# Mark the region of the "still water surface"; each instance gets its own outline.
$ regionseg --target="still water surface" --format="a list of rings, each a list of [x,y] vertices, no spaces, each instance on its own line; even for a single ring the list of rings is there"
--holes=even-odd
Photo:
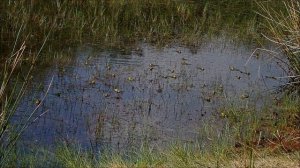
[[[97,148],[112,147],[118,149],[135,145],[145,141],[157,144],[168,143],[174,141],[194,142],[201,133],[200,128],[204,121],[214,115],[218,115],[218,109],[233,100],[238,100],[244,104],[248,102],[258,106],[272,100],[275,90],[285,82],[272,78],[284,76],[285,72],[275,59],[266,52],[261,52],[252,57],[245,66],[255,47],[238,44],[223,38],[218,38],[205,43],[200,48],[192,49],[176,45],[158,49],[148,44],[141,44],[137,49],[127,53],[111,50],[101,51],[87,46],[78,48],[74,54],[74,60],[68,66],[52,66],[36,80],[21,104],[16,117],[31,111],[36,107],[35,99],[40,99],[45,93],[52,78],[53,82],[45,100],[36,114],[37,120],[31,124],[22,137],[22,142],[26,144],[54,145],[63,141],[71,143],[78,143],[85,147],[93,147]]]

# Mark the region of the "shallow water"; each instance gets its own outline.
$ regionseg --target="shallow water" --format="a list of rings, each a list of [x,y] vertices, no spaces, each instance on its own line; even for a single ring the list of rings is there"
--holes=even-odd
[[[99,148],[112,147],[117,149],[132,146],[146,141],[155,144],[161,144],[176,141],[195,141],[199,135],[201,126],[209,117],[218,113],[219,108],[234,100],[259,106],[272,100],[274,91],[285,82],[272,78],[284,76],[285,72],[275,59],[264,51],[254,56],[247,62],[255,47],[236,44],[228,39],[220,38],[204,43],[199,49],[189,49],[185,47],[175,45],[159,49],[147,44],[141,44],[139,48],[123,55],[121,51],[101,51],[87,46],[78,48],[74,55],[73,63],[64,67],[54,66],[50,68],[34,82],[34,87],[30,88],[19,108],[15,120],[26,112],[30,112],[36,105],[32,95],[37,99],[41,99],[53,77],[53,82],[45,100],[36,114],[37,120],[31,124],[24,134],[22,141],[26,144],[53,145],[57,142],[65,141],[71,143],[78,143],[83,146]]]

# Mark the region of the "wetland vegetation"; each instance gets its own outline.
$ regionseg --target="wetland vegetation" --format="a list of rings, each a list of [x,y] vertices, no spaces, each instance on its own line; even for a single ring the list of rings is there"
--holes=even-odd
[[[188,1],[190,2],[166,0],[160,1],[156,0],[146,1],[93,1],[33,1],[24,0],[20,1],[6,1],[1,3],[1,10],[2,25],[1,32],[1,50],[7,50],[13,47],[18,38],[17,44],[25,41],[30,51],[34,52],[49,34],[47,45],[43,51],[49,51],[53,47],[66,48],[80,43],[90,43],[102,48],[112,47],[123,48],[129,44],[139,42],[142,40],[157,44],[165,44],[168,42],[180,42],[186,44],[193,45],[200,44],[204,36],[230,32],[241,39],[245,39],[254,38],[259,35],[256,31],[261,28],[259,18],[254,11],[258,9],[254,2],[250,1],[216,0]]]
[[[53,1],[39,0],[0,1],[0,50],[1,54],[0,75],[0,167],[295,167],[299,166],[300,152],[300,119],[299,78],[300,73],[299,44],[299,32],[300,4],[297,0],[282,1],[207,0],[189,1],[159,0],[88,0],[57,0]]]

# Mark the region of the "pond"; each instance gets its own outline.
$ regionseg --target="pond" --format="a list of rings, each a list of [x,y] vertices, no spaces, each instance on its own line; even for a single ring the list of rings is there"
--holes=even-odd
[[[18,121],[19,117],[29,113],[39,104],[42,97],[47,94],[38,111],[34,115],[35,120],[24,133],[21,142],[26,145],[40,145],[53,146],[57,143],[66,142],[80,145],[87,148],[91,147],[95,149],[111,148],[119,150],[138,145],[145,142],[161,146],[174,141],[189,142],[196,141],[201,134],[201,126],[213,116],[218,117],[220,108],[232,101],[239,101],[243,103],[259,107],[276,97],[276,90],[287,81],[277,77],[285,76],[285,71],[282,67],[282,63],[268,52],[260,51],[253,53],[256,45],[245,45],[224,37],[220,37],[205,41],[199,48],[189,48],[175,44],[161,48],[157,48],[146,43],[142,43],[135,49],[129,52],[125,52],[121,50],[101,50],[87,45],[77,48],[74,53],[73,60],[70,64],[63,66],[54,65],[42,73],[37,75],[36,79],[21,103],[14,119]]]

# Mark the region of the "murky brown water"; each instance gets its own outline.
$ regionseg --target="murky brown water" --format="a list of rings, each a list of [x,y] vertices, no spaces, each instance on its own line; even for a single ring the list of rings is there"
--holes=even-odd
[[[249,102],[255,105],[260,105],[272,99],[272,93],[284,82],[272,78],[286,75],[283,70],[278,64],[276,59],[264,52],[259,53],[259,57],[252,57],[246,66],[244,65],[255,48],[234,43],[229,40],[221,39],[215,39],[202,45],[199,49],[193,50],[179,46],[174,46],[157,49],[147,44],[141,44],[138,49],[126,55],[118,51],[110,51],[100,52],[90,47],[83,47],[78,49],[74,56],[74,63],[63,67],[52,66],[35,84],[30,93],[21,104],[17,114],[19,115],[31,111],[36,106],[32,96],[39,99],[43,96],[53,76],[53,82],[46,99],[43,103],[36,116],[46,112],[28,128],[24,134],[23,140],[24,144],[36,144],[51,145],[63,141],[78,143],[83,146],[121,148],[138,144],[144,141],[160,144],[165,142],[178,141],[193,141],[197,140],[201,126],[205,120],[214,114],[218,114],[218,108],[233,100],[239,100],[243,102]]]

